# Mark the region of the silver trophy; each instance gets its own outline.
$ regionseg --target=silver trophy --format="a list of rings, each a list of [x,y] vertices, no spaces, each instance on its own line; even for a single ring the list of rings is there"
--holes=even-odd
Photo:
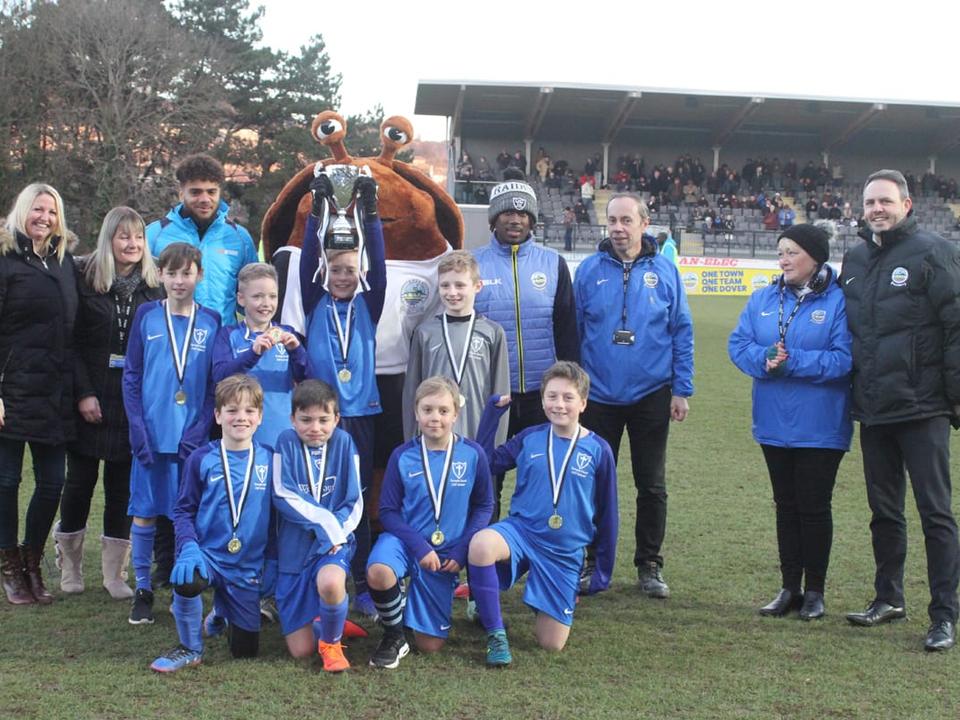
[[[351,165],[336,164],[323,167],[322,172],[328,176],[333,188],[332,209],[336,214],[329,226],[326,244],[327,249],[355,249],[357,245],[354,226],[348,218],[348,211],[354,209],[356,181],[361,175],[370,176],[370,169],[366,166],[361,168]]]

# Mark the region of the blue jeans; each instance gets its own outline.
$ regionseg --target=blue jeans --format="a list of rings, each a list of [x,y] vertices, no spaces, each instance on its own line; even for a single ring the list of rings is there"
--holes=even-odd
[[[56,515],[65,476],[65,445],[48,445],[30,442],[35,482],[35,487],[27,510],[23,543],[34,548],[43,548]],[[0,436],[0,549],[8,549],[17,546],[18,522],[18,496],[22,473],[24,449],[27,441],[5,439]]]

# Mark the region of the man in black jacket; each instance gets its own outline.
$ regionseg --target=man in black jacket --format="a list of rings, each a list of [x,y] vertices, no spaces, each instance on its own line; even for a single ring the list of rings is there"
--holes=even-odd
[[[907,543],[904,503],[906,484],[904,469],[909,473],[925,537],[931,599],[928,610],[931,623],[924,646],[928,651],[947,650],[955,645],[960,564],[957,526],[951,511],[951,483],[949,469],[949,437],[951,420],[956,424],[960,407],[960,254],[951,243],[918,227],[904,175],[894,170],[881,170],[868,177],[862,193],[866,226],[860,233],[865,241],[845,254],[840,280],[846,297],[848,321],[853,338],[853,415],[861,424],[861,442],[868,499],[872,512],[871,529],[876,567],[874,599],[863,612],[846,615],[852,624],[872,626],[905,617],[903,575]]]

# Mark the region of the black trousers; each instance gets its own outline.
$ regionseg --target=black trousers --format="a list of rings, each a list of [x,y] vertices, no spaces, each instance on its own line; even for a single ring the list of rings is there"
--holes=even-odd
[[[671,388],[666,386],[629,405],[609,405],[589,400],[581,423],[602,437],[611,447],[614,457],[618,460],[620,443],[625,428],[629,438],[634,481],[637,493],[635,534],[636,540],[634,563],[636,567],[647,561],[663,566],[663,559],[660,552],[665,534],[667,510],[667,495],[665,479],[665,465],[670,416]]]
[[[844,454],[843,450],[815,448],[787,448],[768,445],[761,445],[770,476],[776,509],[776,528],[783,587],[794,592],[800,592],[802,581],[806,590],[823,593],[831,548],[833,531],[832,512],[832,494],[838,468]]]
[[[526,428],[547,422],[543,409],[540,390],[524,393],[511,393],[507,438],[511,438]],[[491,525],[499,520],[501,512],[501,498],[505,475],[501,474],[494,477],[494,507],[490,521]]]
[[[949,468],[949,421],[946,416],[886,425],[861,426],[861,443],[868,500],[872,513],[871,530],[876,568],[875,583],[876,599],[901,607],[904,602],[903,576],[907,547],[906,523],[904,515],[906,484],[905,469],[909,474],[924,534],[931,599],[927,610],[932,621],[948,620],[956,622],[958,615],[958,582],[960,578],[960,550],[957,527],[951,508],[951,482]]]
[[[98,480],[100,460],[73,452],[67,451],[67,473],[60,504],[61,532],[75,532],[86,527],[92,498]],[[129,495],[131,459],[119,461],[103,461],[103,484],[104,492],[103,535],[114,538],[129,539],[131,518],[127,514]]]

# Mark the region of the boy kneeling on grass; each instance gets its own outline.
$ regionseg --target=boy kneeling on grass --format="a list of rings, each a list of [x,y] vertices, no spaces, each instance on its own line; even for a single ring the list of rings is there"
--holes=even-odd
[[[253,436],[262,421],[263,391],[258,382],[250,376],[232,375],[216,385],[215,420],[222,428],[223,439],[211,442],[193,452],[188,459],[174,511],[177,557],[171,576],[174,615],[180,644],[153,662],[150,669],[165,673],[201,663],[203,652],[202,632],[211,637],[227,631],[231,655],[237,658],[255,657],[259,646],[260,610],[259,588],[271,510],[271,450],[253,441]],[[201,592],[209,586],[215,587],[214,608],[204,623]]]
[[[354,534],[363,513],[359,456],[351,435],[337,427],[340,418],[337,393],[326,383],[318,380],[305,380],[293,392],[291,421],[294,428],[283,431],[277,439],[274,464],[274,506],[278,514],[278,550],[279,572],[276,595],[281,625],[291,656],[308,657],[319,651],[326,672],[342,672],[350,667],[340,642],[348,612],[346,582],[356,547]]]
[[[372,667],[393,670],[410,650],[404,635],[404,625],[412,629],[420,652],[440,651],[450,631],[453,595],[459,573],[465,563],[470,537],[489,522],[493,505],[491,479],[484,452],[479,445],[453,432],[460,405],[460,390],[450,378],[435,376],[422,381],[415,394],[415,409],[419,435],[396,448],[389,459],[380,496],[380,519],[384,529],[369,556],[366,577],[385,632],[369,663]],[[411,578],[405,603],[399,581],[406,577]]]
[[[609,445],[599,436],[578,424],[589,394],[589,377],[577,363],[561,361],[546,369],[541,387],[542,405],[549,423],[528,428],[494,450],[493,441],[498,419],[506,411],[510,397],[490,398],[481,421],[478,440],[487,451],[492,475],[517,468],[515,489],[507,518],[477,533],[470,542],[468,560],[472,591],[481,621],[488,634],[486,661],[489,666],[507,666],[512,660],[500,608],[499,591],[508,589],[528,572],[523,601],[536,612],[536,640],[543,649],[558,651],[564,647],[572,624],[585,548],[594,543],[596,550],[596,564],[588,594],[608,589],[615,561],[618,521],[616,465]]]

